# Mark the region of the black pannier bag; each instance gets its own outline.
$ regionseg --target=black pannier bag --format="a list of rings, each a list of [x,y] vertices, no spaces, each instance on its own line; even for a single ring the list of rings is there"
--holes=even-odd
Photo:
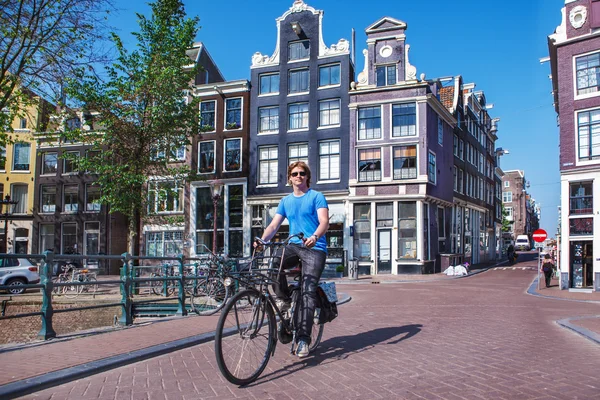
[[[336,302],[330,302],[322,287],[318,285],[317,290],[317,311],[315,317],[315,323],[323,323],[330,322],[335,319],[338,315],[337,305]]]

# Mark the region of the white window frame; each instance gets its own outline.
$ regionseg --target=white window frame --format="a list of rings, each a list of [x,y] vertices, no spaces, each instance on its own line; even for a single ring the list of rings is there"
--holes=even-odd
[[[164,215],[165,214],[175,214],[182,213],[184,208],[184,186],[175,180],[167,179],[162,180],[156,179],[148,181],[148,210],[150,214]],[[169,195],[166,190],[168,189],[172,196],[172,203],[168,205]],[[172,194],[176,192],[176,196]]]
[[[297,142],[295,143],[288,143],[287,160],[287,165],[294,163],[292,162],[302,161],[308,164],[308,151],[309,149],[308,142]],[[296,155],[292,156],[292,151],[296,151]]]
[[[276,73],[268,73],[260,74],[259,77],[258,95],[259,97],[264,96],[269,96],[278,95],[281,81],[280,80],[280,76],[279,72],[274,72]],[[274,76],[277,76],[279,82],[276,86],[275,91],[263,92],[261,91],[262,85],[261,85],[263,77],[264,78],[270,77],[269,78],[269,86],[273,86],[273,84],[270,78]]]
[[[341,177],[341,141],[337,138],[332,140],[327,140],[319,141],[318,145],[319,147],[319,181],[339,181]],[[331,151],[332,144],[337,144],[337,153]],[[334,163],[337,168],[337,174],[332,173]],[[322,152],[323,146],[327,146],[328,152]],[[323,176],[325,169],[327,173],[327,177]]]
[[[326,128],[339,127],[341,124],[341,101],[338,97],[333,99],[328,99],[320,100],[318,103],[319,112],[318,117],[318,127],[322,129],[322,128]],[[321,105],[326,103],[329,104],[337,103],[337,108],[329,108],[325,110],[321,110]],[[323,123],[323,116],[325,112],[329,119],[329,123]],[[332,123],[331,120],[335,119],[336,115],[338,120]],[[337,111],[337,116],[336,113],[336,109]]]
[[[200,127],[203,132],[215,132],[216,130],[217,112],[217,104],[216,100],[204,100],[200,102],[199,107],[199,111]],[[205,128],[203,127],[208,127],[211,125],[203,125],[202,122],[202,105],[206,103],[213,103],[214,108],[212,112],[213,116],[213,124],[212,129]]]
[[[279,131],[280,120],[279,119],[280,114],[279,111],[279,106],[267,106],[258,108],[258,133],[259,135],[263,134],[267,134],[278,133]],[[267,117],[263,117],[261,113],[264,111],[271,111],[272,110],[276,110],[277,114],[276,115],[276,125],[274,129],[270,129],[272,124],[273,124],[274,116],[269,112],[269,115]],[[268,122],[268,129],[263,130],[263,118],[266,118]]]
[[[279,149],[277,145],[266,145],[264,146],[259,146],[257,154],[258,154],[258,169],[257,184],[260,186],[264,186],[277,185],[278,181],[278,175]],[[266,167],[267,169],[267,181],[265,182],[261,181],[262,176],[260,171]],[[268,153],[268,158],[262,160],[262,151],[266,150]],[[275,154],[271,153],[275,150]],[[274,169],[272,168],[274,165]]]
[[[229,138],[231,139],[226,139],[224,140],[223,149],[223,171],[226,172],[238,172],[242,170],[243,143],[241,138]],[[227,169],[227,144],[230,142],[237,142],[235,141],[239,142],[239,157],[238,163],[239,167],[236,169]]]
[[[242,129],[244,123],[243,119],[244,101],[243,97],[232,97],[230,98],[225,98],[223,104],[224,102],[224,131],[238,130]],[[228,102],[234,100],[240,99],[240,105],[239,110],[240,116],[239,127],[228,127],[228,112],[230,111],[228,107]],[[232,110],[238,110],[236,108]]]
[[[334,64],[320,65],[318,71],[319,72],[318,79],[318,86],[320,89],[323,88],[330,88],[337,87],[341,86],[341,64],[339,63],[332,63]],[[321,79],[321,71],[327,69],[329,72],[329,77],[330,77],[329,81],[331,81],[331,68],[333,68],[334,67],[338,67],[338,83],[331,84],[331,83],[324,85],[322,84]]]
[[[216,141],[214,140],[209,140],[207,141],[202,141],[198,143],[198,152],[197,169],[199,174],[211,174],[215,172],[216,170]],[[200,169],[201,165],[200,160],[201,154],[201,144],[212,143],[213,165],[213,169],[210,171],[205,171],[203,173]]]
[[[429,182],[435,185],[437,184],[437,162],[436,155],[433,151],[429,151],[428,154],[427,166],[429,167],[427,168],[428,174],[428,182]],[[432,163],[432,159],[433,161],[433,171],[431,171]],[[432,174],[433,172],[433,176],[432,178]]]

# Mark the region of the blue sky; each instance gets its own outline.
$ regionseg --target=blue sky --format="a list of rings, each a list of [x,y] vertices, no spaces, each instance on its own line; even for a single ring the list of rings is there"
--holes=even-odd
[[[552,101],[549,63],[540,64],[540,59],[548,55],[547,38],[561,22],[561,10],[565,0],[508,0],[498,1],[464,0],[457,1],[433,0],[422,2],[399,0],[379,0],[370,2],[322,0],[304,0],[308,5],[324,11],[323,34],[326,46],[337,43],[340,38],[351,39],[351,29],[356,30],[356,73],[363,69],[362,51],[366,46],[364,29],[385,15],[404,21],[408,26],[406,42],[411,45],[409,60],[417,69],[417,76],[424,72],[428,78],[462,75],[465,83],[474,82],[477,90],[483,90],[489,103],[495,104],[490,116],[500,119],[497,145],[511,152],[500,159],[503,170],[522,169],[531,186],[528,191],[542,207],[541,226],[552,238],[556,232],[560,199],[560,179],[558,163],[558,130]],[[253,1],[231,0],[223,3],[215,1],[184,0],[187,14],[201,18],[197,40],[202,41],[227,80],[250,79],[251,55],[257,51],[271,56],[276,44],[276,19],[291,7],[293,0],[271,0]],[[149,15],[150,9],[146,0],[115,0],[118,11],[110,20],[126,44],[133,44],[130,32],[138,30],[136,12]]]

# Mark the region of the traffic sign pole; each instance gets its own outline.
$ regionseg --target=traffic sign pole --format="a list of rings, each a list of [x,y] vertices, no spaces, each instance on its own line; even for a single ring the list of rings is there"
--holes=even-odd
[[[534,241],[538,243],[541,243],[545,241],[547,237],[547,232],[543,229],[536,229],[538,230],[534,231],[532,236]],[[541,247],[538,247],[538,269],[537,273],[538,277],[538,290],[540,290],[541,286],[541,279],[540,275],[542,262],[541,264]]]

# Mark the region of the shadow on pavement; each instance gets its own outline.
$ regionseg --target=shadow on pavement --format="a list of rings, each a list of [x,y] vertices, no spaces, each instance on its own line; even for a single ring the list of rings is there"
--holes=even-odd
[[[404,326],[380,328],[352,335],[333,337],[321,343],[314,353],[307,358],[301,359],[287,366],[282,370],[276,371],[262,376],[256,381],[246,387],[254,386],[273,379],[278,379],[291,374],[297,370],[306,367],[311,367],[336,361],[364,351],[384,342],[384,344],[396,344],[402,341],[410,338],[419,333],[422,329],[422,324],[413,324]],[[279,344],[277,351],[289,351],[289,346]]]

